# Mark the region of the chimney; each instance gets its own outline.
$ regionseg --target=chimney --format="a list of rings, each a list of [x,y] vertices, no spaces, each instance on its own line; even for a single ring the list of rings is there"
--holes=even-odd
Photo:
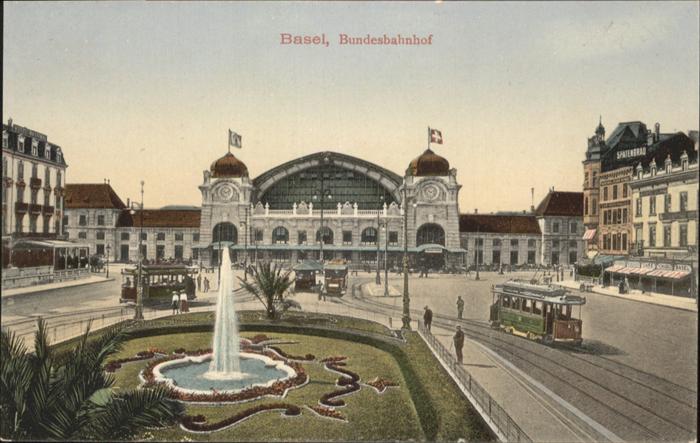
[[[8,121],[8,125],[11,129],[13,126],[13,122],[12,118],[9,118]]]
[[[654,127],[655,129],[655,141],[659,142],[660,130],[660,124],[657,122]]]
[[[534,205],[534,187],[532,187],[531,190],[531,204],[530,211],[534,213],[535,208]]]
[[[647,145],[651,146],[654,142],[655,135],[654,134],[651,130],[647,130]]]
[[[131,207],[130,202],[130,198],[127,198],[127,202],[126,204],[127,208],[130,208]]]
[[[475,208],[474,210],[474,214],[478,214],[478,208]]]

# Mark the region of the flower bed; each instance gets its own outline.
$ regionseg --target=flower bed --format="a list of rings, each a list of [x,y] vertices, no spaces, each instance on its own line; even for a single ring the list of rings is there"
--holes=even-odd
[[[325,359],[324,358],[326,368],[333,371],[344,374],[336,380],[336,385],[344,388],[343,389],[330,392],[322,395],[319,402],[322,405],[333,407],[340,407],[345,406],[345,402],[336,398],[341,397],[357,391],[360,389],[359,381],[360,379],[359,375],[345,368],[341,368],[340,365],[345,366],[344,360],[348,357],[330,357]]]
[[[321,360],[321,363],[335,363],[343,361],[347,359],[347,357],[345,356],[333,356],[331,357],[327,357]]]
[[[367,385],[371,386],[376,389],[378,393],[383,393],[387,387],[395,387],[399,385],[392,381],[387,379],[381,378],[377,376],[372,380],[366,383]]]
[[[147,360],[153,358],[155,355],[155,353],[150,351],[140,351],[134,357],[130,357],[119,359],[114,360],[107,363],[103,368],[105,372],[112,373],[121,368],[122,364],[137,361]]]
[[[311,406],[307,405],[308,409],[309,408],[319,415],[323,417],[344,421],[346,420],[342,413],[334,409],[316,405]]]
[[[267,348],[272,350],[278,353],[278,354],[286,359],[292,360],[307,361],[311,361],[315,360],[315,356],[312,354],[307,354],[304,356],[296,356],[288,354],[278,347],[272,346],[268,346]]]
[[[233,425],[253,415],[264,411],[275,410],[284,410],[284,415],[289,416],[297,416],[301,414],[301,409],[297,406],[291,404],[281,403],[271,403],[273,404],[260,405],[247,409],[218,422],[212,423],[203,422],[199,421],[202,416],[191,416],[187,415],[181,418],[181,426],[186,430],[193,432],[211,432],[220,430]]]

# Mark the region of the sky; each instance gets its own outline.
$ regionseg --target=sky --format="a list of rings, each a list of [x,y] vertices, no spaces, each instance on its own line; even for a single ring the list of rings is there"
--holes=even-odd
[[[201,205],[202,172],[227,151],[228,128],[243,135],[243,148],[233,153],[248,165],[251,179],[288,160],[322,150],[338,151],[367,160],[402,175],[410,161],[427,149],[427,126],[441,130],[445,144],[432,147],[457,169],[461,212],[519,211],[531,207],[531,188],[535,188],[535,206],[553,186],[556,190],[581,191],[583,174],[581,162],[600,115],[609,135],[620,121],[642,120],[649,128],[659,121],[662,133],[699,129],[699,2],[402,2],[396,3],[250,2],[8,2],[4,2],[3,119],[45,133],[50,141],[61,146],[68,164],[67,183],[102,183],[106,177],[122,199],[139,197],[139,181],[145,180],[145,206]],[[433,35],[431,46],[350,46],[337,44],[341,33],[353,36]],[[280,45],[280,34],[326,35],[329,47]]]

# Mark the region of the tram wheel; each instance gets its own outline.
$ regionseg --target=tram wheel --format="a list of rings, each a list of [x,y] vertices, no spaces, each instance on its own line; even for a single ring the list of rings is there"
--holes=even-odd
[[[573,344],[575,345],[573,346],[580,347],[582,344],[582,339],[578,339],[574,340]]]
[[[544,345],[550,346],[554,344],[554,341],[552,336],[551,335],[547,335],[545,336],[544,336],[542,341]]]

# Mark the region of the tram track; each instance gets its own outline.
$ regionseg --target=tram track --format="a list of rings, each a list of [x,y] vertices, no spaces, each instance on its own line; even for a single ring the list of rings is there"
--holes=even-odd
[[[433,324],[452,329],[460,324],[468,337],[490,348],[529,374],[535,372],[536,378],[550,380],[548,386],[557,385],[552,390],[558,393],[567,392],[565,397],[576,399],[577,404],[584,403],[593,414],[601,417],[601,421],[611,423],[610,415],[620,418],[612,424],[631,440],[685,440],[695,438],[696,429],[692,428],[697,412],[697,407],[690,398],[696,392],[658,377],[625,365],[620,365],[634,375],[625,374],[621,369],[609,367],[619,365],[610,359],[603,359],[607,364],[598,363],[576,354],[574,349],[563,347],[552,348],[521,338],[504,334],[491,328],[488,324],[472,320],[460,320],[434,313]],[[355,296],[353,301],[375,311],[380,310],[387,314],[395,314],[401,309],[377,301]],[[669,387],[675,387],[685,398],[680,399],[667,393]],[[656,384],[647,383],[639,379],[647,377],[656,380]],[[420,316],[422,311],[413,309],[410,313]],[[660,411],[667,412],[661,416]]]

